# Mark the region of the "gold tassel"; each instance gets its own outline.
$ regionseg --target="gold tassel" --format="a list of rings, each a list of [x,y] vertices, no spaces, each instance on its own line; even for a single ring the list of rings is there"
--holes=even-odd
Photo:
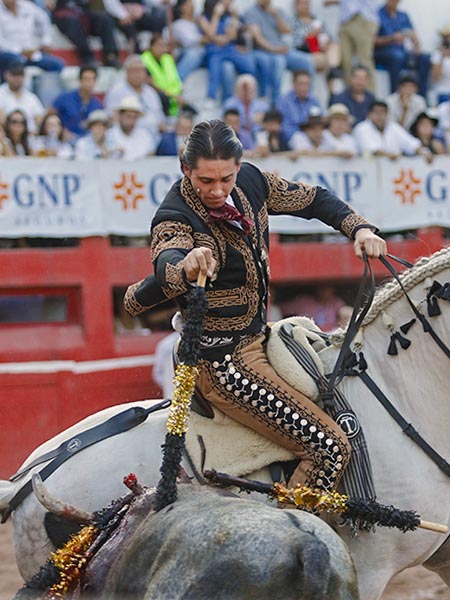
[[[191,398],[194,391],[196,378],[198,372],[197,368],[180,362],[176,369],[174,380],[174,392],[167,422],[167,431],[169,434],[181,436],[187,431],[188,425],[189,411]]]

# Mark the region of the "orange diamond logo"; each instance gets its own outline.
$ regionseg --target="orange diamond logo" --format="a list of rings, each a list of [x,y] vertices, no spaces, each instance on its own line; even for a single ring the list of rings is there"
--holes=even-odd
[[[113,199],[122,202],[122,206],[123,210],[136,210],[138,202],[144,198],[143,190],[144,184],[138,181],[136,173],[132,172],[133,173],[122,173],[120,181],[118,183],[114,183],[114,188],[116,191]]]
[[[1,177],[0,180],[0,210],[3,209],[3,202],[9,200],[9,192],[8,194],[9,184],[7,183],[2,181]]]
[[[393,180],[394,188],[394,194],[400,196],[402,204],[414,204],[415,198],[416,196],[421,194],[421,179],[414,176],[412,169],[401,169],[400,176]]]

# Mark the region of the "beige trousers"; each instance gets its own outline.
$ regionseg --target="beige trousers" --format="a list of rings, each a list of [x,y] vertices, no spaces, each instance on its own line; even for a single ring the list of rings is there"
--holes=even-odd
[[[301,461],[289,482],[290,486],[300,483],[328,491],[335,489],[350,457],[350,446],[342,429],[318,406],[279,377],[267,360],[264,345],[264,336],[260,335],[249,342],[242,343],[230,353],[215,361],[201,361],[197,386],[202,396],[231,418],[254,430],[278,444],[291,450]]]
[[[357,58],[356,64],[361,64],[369,69],[371,91],[375,90],[375,65],[373,56],[375,39],[378,29],[378,24],[365,19],[358,14],[347,22],[342,24],[339,31],[339,36],[341,48],[342,65],[345,81],[349,84],[350,75],[355,55]]]

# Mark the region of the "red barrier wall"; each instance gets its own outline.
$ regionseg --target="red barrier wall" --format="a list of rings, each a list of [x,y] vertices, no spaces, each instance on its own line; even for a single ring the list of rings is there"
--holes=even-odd
[[[95,237],[80,240],[80,246],[72,248],[56,248],[0,250],[0,294],[14,294],[43,292],[67,295],[68,317],[65,323],[15,324],[0,324],[0,478],[8,478],[37,445],[90,413],[117,403],[160,396],[160,390],[151,379],[151,358],[156,344],[165,334],[160,332],[145,336],[132,333],[115,334],[111,290],[141,279],[151,271],[148,248],[112,247],[108,239]],[[312,284],[326,281],[355,283],[362,274],[362,263],[354,257],[351,244],[302,243],[296,242],[283,243],[283,237],[271,236],[271,269],[273,284],[298,283]],[[413,262],[420,256],[430,254],[445,245],[440,228],[419,231],[417,239],[390,242],[389,251]],[[130,367],[123,357],[146,357],[148,364]],[[380,263],[374,262],[374,268],[377,278],[384,278],[388,275]],[[62,364],[57,361],[73,361]]]

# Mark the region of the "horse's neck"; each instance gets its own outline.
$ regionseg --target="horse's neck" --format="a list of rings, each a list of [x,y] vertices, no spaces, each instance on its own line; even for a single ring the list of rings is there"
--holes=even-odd
[[[450,426],[450,403],[448,399],[448,380],[449,360],[428,333],[424,332],[421,324],[417,320],[404,336],[411,341],[410,348],[404,349],[397,343],[398,355],[392,356],[387,353],[392,334],[415,316],[403,297],[389,306],[363,329],[363,341],[361,349],[368,364],[368,374],[407,421],[411,423],[431,446],[450,462],[450,439],[447,433]],[[374,470],[386,480],[383,469],[391,469],[399,487],[411,476],[411,464],[420,464],[424,470],[434,469],[431,461],[418,446],[410,442],[399,426],[381,405],[375,397],[357,377],[350,377],[343,380],[342,388],[350,403],[359,417],[364,428],[374,464]],[[436,332],[446,344],[450,347],[450,302],[440,299],[439,304],[442,314],[431,318],[427,316],[426,303],[420,307]],[[410,298],[417,304],[426,297],[425,285],[421,284],[410,290]],[[449,270],[443,276],[435,276],[442,284],[450,279]]]

